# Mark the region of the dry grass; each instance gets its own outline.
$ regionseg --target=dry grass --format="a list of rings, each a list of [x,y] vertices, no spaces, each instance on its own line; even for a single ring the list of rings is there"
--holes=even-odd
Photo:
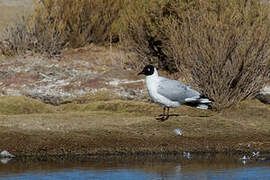
[[[51,113],[56,112],[53,106],[42,103],[41,101],[28,98],[24,97],[15,97],[17,96],[12,97],[6,96],[2,96],[4,97],[0,97],[0,114],[10,115],[21,114],[27,114],[46,113]]]
[[[60,53],[63,48],[68,47],[80,47],[90,43],[101,43],[117,41],[118,36],[113,34],[112,25],[119,17],[121,10],[125,6],[124,0],[116,0],[118,1],[111,0],[107,1],[91,0],[78,0],[72,1],[60,0],[56,1],[52,0],[43,0],[36,4],[34,12],[30,16],[19,21],[14,25],[6,29],[5,36],[2,38],[0,46],[4,55],[13,55],[9,53],[23,53],[30,51],[45,53],[49,55],[55,55]],[[3,43],[5,43],[5,47],[3,47]]]
[[[169,2],[166,0],[159,1],[151,0],[147,1],[141,0],[136,0],[128,6],[125,12],[123,20],[124,24],[123,26],[124,28],[123,33],[125,36],[125,41],[123,41],[124,44],[138,55],[138,61],[132,61],[136,68],[141,69],[144,65],[149,64],[153,64],[163,69],[172,73],[177,71],[176,67],[173,60],[169,60],[170,58],[165,54],[163,49],[164,43],[167,37],[164,33],[165,33],[162,23],[169,15],[167,10],[167,6]],[[135,67],[132,64],[131,67]]]
[[[0,115],[30,114],[59,113],[77,112],[79,113],[95,111],[104,111],[115,113],[128,113],[131,115],[139,115],[152,116],[160,114],[162,111],[162,107],[154,103],[134,101],[129,100],[111,99],[111,97],[105,98],[101,98],[98,100],[89,100],[82,102],[77,99],[69,103],[56,106],[51,105],[43,103],[41,101],[25,97],[19,96],[2,96],[0,99]],[[179,108],[171,109],[171,113],[177,113],[183,116],[189,116],[190,118],[203,117],[215,117],[217,122],[223,118],[228,119],[245,119],[249,121],[254,121],[255,124],[256,119],[268,119],[269,115],[270,107],[262,103],[257,100],[249,100],[241,103],[233,108],[227,109],[219,113],[207,110],[202,110],[186,106],[182,106]]]
[[[240,105],[237,109],[221,113],[211,113],[211,116],[200,117],[202,110],[186,108],[178,108],[176,112],[183,113],[178,117],[173,117],[163,123],[156,121],[151,113],[146,113],[140,116],[134,113],[124,112],[124,109],[118,112],[101,110],[95,111],[90,110],[84,111],[66,111],[62,113],[19,115],[0,116],[0,149],[6,149],[10,152],[18,157],[21,155],[32,155],[45,157],[49,155],[60,155],[68,157],[84,155],[90,155],[87,157],[93,157],[93,155],[100,155],[103,159],[106,155],[115,154],[121,155],[126,154],[132,154],[136,155],[160,153],[160,154],[177,153],[182,153],[183,151],[196,152],[214,152],[237,153],[241,152],[246,154],[254,151],[269,152],[270,148],[269,142],[270,126],[270,107],[255,101],[249,102],[244,106]],[[183,131],[183,136],[176,135],[172,130],[179,128]],[[138,103],[138,108],[148,104]],[[245,111],[246,107],[248,110],[253,109],[252,113]],[[127,101],[117,103],[127,103]],[[244,112],[247,116],[242,116]]]
[[[108,1],[88,0],[65,1],[44,0],[37,4],[33,14],[29,18],[24,18],[14,26],[9,28],[0,42],[0,52],[6,55],[12,55],[16,53],[24,53],[30,51],[45,53],[51,55],[59,54],[63,48],[83,46],[91,42],[100,43],[118,41],[119,38],[138,54],[138,59],[127,60],[127,64],[133,68],[140,68],[146,64],[155,64],[170,73],[174,73],[178,71],[189,80],[193,87],[214,100],[213,107],[218,110],[229,107],[247,98],[255,95],[263,85],[265,76],[270,74],[270,63],[269,58],[270,47],[269,6],[261,1],[251,0],[242,0],[238,1],[228,0],[223,2],[215,1],[189,1],[181,0],[173,1],[137,0],[133,1],[127,0]]]
[[[26,15],[30,13],[32,9],[32,6],[33,0],[12,0],[14,1],[6,0],[1,0],[0,3],[0,34],[2,30],[9,25],[14,22],[15,19],[21,16]]]
[[[33,123],[23,127],[34,130],[32,124],[39,124],[41,119],[44,123],[44,127],[39,125],[38,128],[46,128],[48,125],[51,129],[62,127],[57,125],[57,121],[61,124],[64,123],[66,127],[61,130],[67,131],[78,126],[78,129],[94,129],[97,125],[103,133],[105,129],[112,130],[112,128],[117,131],[123,132],[126,127],[128,131],[143,132],[150,135],[149,128],[156,132],[154,133],[163,134],[162,137],[169,137],[174,134],[172,131],[177,128],[181,128],[185,137],[231,137],[260,135],[270,133],[269,129],[270,125],[269,119],[270,117],[270,107],[258,101],[244,101],[234,108],[228,109],[219,113],[207,110],[201,110],[184,106],[176,109],[172,109],[171,113],[178,114],[181,116],[172,117],[167,121],[163,123],[157,122],[154,117],[162,112],[162,108],[155,104],[132,101],[115,100],[103,101],[93,101],[86,104],[81,104],[71,103],[59,106],[53,106],[44,104],[39,101],[28,98],[20,97],[0,97],[0,114],[2,118],[7,117],[2,115],[10,115],[10,118],[23,123],[19,124],[30,123],[24,119],[32,119]],[[85,125],[77,124],[78,121]],[[52,121],[56,124],[51,124]]]
[[[12,149],[11,153],[18,155],[62,154],[93,154],[97,153],[101,155],[112,153],[172,153],[184,151],[197,152],[222,152],[233,153],[258,151],[269,152],[270,107],[257,101],[245,101],[235,108],[224,111],[219,113],[205,110],[200,110],[195,108],[185,107],[174,109],[171,113],[177,113],[181,116],[172,117],[167,121],[162,123],[155,120],[153,116],[160,113],[162,108],[155,104],[145,103],[133,101],[114,100],[89,102],[88,104],[78,104],[72,103],[55,107],[43,104],[35,100],[18,97],[0,97],[0,129],[1,149]],[[179,128],[183,131],[183,136],[175,135],[173,129]],[[8,108],[10,112],[2,111],[2,109],[6,109],[5,102],[12,107],[21,107],[19,108]],[[50,111],[42,111],[42,107],[49,108]],[[28,109],[27,111],[19,109]],[[54,108],[52,112],[50,108]]]
[[[214,100],[212,104],[213,108],[219,110],[232,106],[249,97],[253,97],[261,88],[264,84],[265,78],[270,71],[270,25],[269,14],[270,10],[269,5],[255,0],[244,0],[236,1],[230,0],[222,1],[189,1],[180,0],[176,1],[149,1],[143,4],[142,1],[136,1],[138,5],[131,8],[133,13],[127,14],[129,20],[128,29],[128,36],[133,48],[141,57],[138,64],[142,65],[151,63],[171,73],[178,71],[180,75],[189,80],[189,84],[207,96]]]
[[[127,113],[137,115],[153,114],[153,112],[157,112],[162,109],[158,105],[141,102],[133,101],[129,101],[114,99],[110,95],[109,93],[104,92],[98,94],[93,97],[83,97],[72,100],[69,103],[58,106],[55,106],[43,103],[41,101],[25,97],[18,96],[6,96],[0,97],[0,114],[3,115],[28,114],[34,114],[55,113],[79,112],[100,111],[105,111],[117,113]],[[106,97],[102,95],[108,95]]]
[[[193,85],[199,89],[204,94],[214,100],[212,106],[218,110],[226,108],[238,103],[246,98],[255,96],[265,83],[265,77],[270,71],[270,34],[269,7],[257,1],[250,0],[246,1],[238,1],[228,0],[224,2],[215,1],[211,2],[201,1],[192,4],[192,6],[188,11],[184,13],[177,3],[172,6],[174,12],[178,18],[171,19],[168,31],[168,35],[169,39],[168,44],[169,49],[167,53],[173,56],[180,71],[185,72],[190,75],[193,81]]]

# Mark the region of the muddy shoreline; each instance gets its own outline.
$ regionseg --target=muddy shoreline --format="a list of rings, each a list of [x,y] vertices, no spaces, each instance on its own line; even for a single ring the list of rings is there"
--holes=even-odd
[[[37,141],[24,135],[15,133],[7,136],[10,138],[17,138],[18,144],[11,145],[9,144],[4,146],[7,149],[17,157],[15,158],[24,159],[85,159],[106,158],[118,156],[138,156],[161,155],[179,155],[184,153],[182,152],[189,152],[193,154],[226,154],[230,155],[237,154],[244,154],[248,153],[251,154],[258,151],[265,154],[270,154],[270,148],[269,143],[266,143],[265,140],[270,141],[270,138],[262,137],[259,139],[253,140],[251,145],[247,137],[231,138],[227,139],[219,138],[196,138],[186,137],[174,139],[167,139],[154,138],[148,139],[151,143],[143,142],[134,138],[128,138],[124,139],[116,138],[90,138],[79,139],[75,138],[71,140],[71,138],[63,137],[63,134],[55,134],[48,138],[46,142],[41,142],[37,143]],[[42,140],[39,133],[33,135]],[[94,143],[87,143],[87,141],[94,141]],[[1,140],[1,143],[6,143],[5,141]],[[1,145],[1,150],[4,147]],[[58,140],[55,140],[57,136]]]
[[[219,113],[208,111],[203,111],[186,107],[176,109],[173,113],[177,113],[181,116],[171,117],[167,122],[159,122],[154,119],[154,115],[158,113],[160,108],[154,104],[146,103],[137,104],[137,106],[145,106],[144,110],[149,112],[140,112],[134,113],[126,107],[120,105],[127,101],[117,101],[121,108],[121,112],[117,112],[114,106],[113,111],[105,110],[100,110],[96,111],[90,110],[67,112],[32,114],[4,115],[0,115],[0,151],[6,150],[20,159],[57,159],[104,158],[112,156],[132,156],[155,155],[176,155],[184,152],[197,153],[250,154],[253,152],[270,153],[270,121],[269,123],[270,110],[269,106],[256,101],[252,101],[242,105],[235,110]],[[178,135],[173,132],[176,128],[180,128],[184,135]],[[130,104],[133,108],[135,102],[131,101]],[[106,105],[110,102],[104,102]]]
[[[251,141],[248,137],[228,138],[229,139],[219,138],[194,138],[190,137],[172,138],[164,138],[160,137],[156,138],[149,138],[148,141],[142,141],[146,138],[144,136],[133,138],[120,138],[113,135],[109,138],[102,138],[98,137],[90,138],[70,138],[75,134],[81,133],[82,134],[88,134],[84,132],[70,132],[69,135],[57,133],[48,135],[43,132],[36,132],[31,135],[36,137],[32,138],[21,133],[5,134],[6,140],[1,140],[1,149],[7,149],[16,156],[16,159],[23,160],[38,160],[61,159],[72,159],[76,160],[91,159],[108,159],[118,157],[133,157],[173,155],[180,155],[184,152],[189,152],[192,154],[223,154],[227,155],[246,154],[252,154],[252,152],[258,152],[265,154],[270,154],[270,137],[262,136]],[[15,139],[16,137],[16,142],[13,144],[9,144],[10,138]],[[45,139],[40,136],[46,136],[46,142],[42,139]],[[2,138],[2,132],[0,136]]]

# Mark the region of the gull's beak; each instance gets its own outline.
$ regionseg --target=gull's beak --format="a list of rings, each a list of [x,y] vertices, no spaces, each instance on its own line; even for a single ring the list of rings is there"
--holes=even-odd
[[[141,72],[136,75],[139,75],[144,74],[144,71],[141,71]]]

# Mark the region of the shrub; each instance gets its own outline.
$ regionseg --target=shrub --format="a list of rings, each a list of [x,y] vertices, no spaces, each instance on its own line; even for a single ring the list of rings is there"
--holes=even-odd
[[[25,18],[21,18],[14,24],[5,29],[4,34],[0,41],[0,48],[3,54],[10,56],[17,54],[24,54],[28,52],[28,51],[42,53],[49,55],[49,56],[59,54],[61,49],[67,45],[62,38],[61,40],[61,33],[57,31],[52,32],[50,29],[53,25],[48,24],[48,29],[44,28],[46,27],[41,28],[38,24],[30,26]]]
[[[264,82],[266,74],[270,71],[269,51],[270,40],[269,5],[265,2],[254,0],[241,0],[237,1],[233,0],[217,1],[213,0],[205,1],[192,0],[154,1],[137,0],[135,4],[129,10],[126,14],[128,20],[127,29],[130,44],[132,45],[133,50],[137,52],[141,58],[139,63],[143,65],[150,63],[158,65],[162,69],[173,73],[177,71],[188,80],[191,85],[202,93],[214,100],[212,104],[213,108],[219,110],[235,104],[242,100],[255,95],[261,88]]]
[[[218,110],[231,106],[246,98],[254,96],[261,88],[264,83],[266,74],[270,72],[270,34],[269,11],[269,6],[260,1],[252,0],[240,0],[238,1],[230,0],[224,1],[190,1],[183,6],[180,5],[183,1],[178,1],[173,4],[171,10],[174,14],[170,20],[163,23],[167,25],[167,54],[173,57],[180,72],[187,72],[191,77],[193,85],[199,89],[204,94],[214,100],[213,107]],[[188,11],[184,11],[182,7],[188,7]]]
[[[163,30],[168,27],[163,26],[163,22],[168,18],[170,14],[168,8],[169,0],[162,0],[158,1],[154,0],[134,0],[132,4],[126,8],[126,10],[124,13],[124,18],[123,22],[126,23],[123,25],[124,29],[123,32],[125,35],[127,45],[125,46],[130,48],[130,50],[136,52],[139,60],[136,67],[141,68],[147,64],[154,64],[160,68],[167,71],[172,73],[178,71],[174,63],[174,60],[166,54],[164,52],[164,43],[168,37],[163,33],[167,33]]]
[[[60,53],[60,50],[66,47],[79,47],[89,43],[104,43],[112,40],[113,37],[116,42],[118,37],[112,33],[112,25],[119,17],[121,10],[124,6],[126,0],[47,0],[43,0],[36,4],[35,9],[32,15],[15,24],[14,26],[8,28],[4,38],[2,40],[8,41],[9,47],[13,52],[24,52],[28,50],[45,53],[52,55]]]

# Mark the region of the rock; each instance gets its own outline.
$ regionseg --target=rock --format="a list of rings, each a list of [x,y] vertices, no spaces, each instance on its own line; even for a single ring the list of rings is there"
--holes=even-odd
[[[1,152],[0,155],[1,157],[6,158],[12,158],[16,157],[7,151],[5,150]]]
[[[259,93],[256,97],[258,99],[262,102],[266,104],[270,104],[270,86],[265,86]]]
[[[258,157],[260,154],[260,152],[252,152],[252,156],[254,157]]]
[[[188,159],[191,159],[191,155],[190,152],[183,152],[183,156]]]
[[[182,130],[180,129],[174,129],[173,132],[177,135],[181,136],[182,134]]]

